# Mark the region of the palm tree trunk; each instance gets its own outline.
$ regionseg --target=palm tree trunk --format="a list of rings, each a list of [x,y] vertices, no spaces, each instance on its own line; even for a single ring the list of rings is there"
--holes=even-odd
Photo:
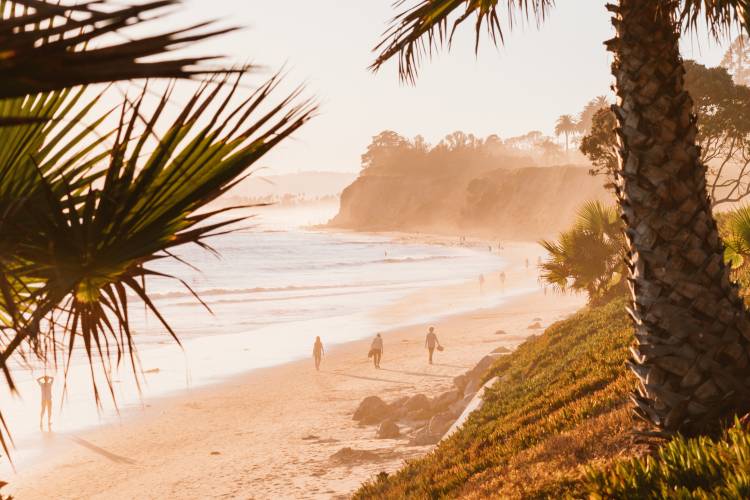
[[[629,247],[630,286],[634,298],[631,312],[636,328],[636,341],[630,366],[641,381],[633,397],[635,414],[667,435],[679,431],[690,435],[715,429],[723,418],[748,409],[750,397],[750,320],[736,289],[729,281],[729,269],[723,264],[723,244],[719,238],[706,187],[706,168],[700,161],[695,139],[697,131],[691,100],[683,85],[684,70],[678,47],[678,30],[674,17],[676,0],[619,0],[619,6],[610,6],[617,37],[606,44],[615,55],[612,70],[617,82],[618,104],[612,107],[618,118],[621,147],[616,190],[626,224]]]

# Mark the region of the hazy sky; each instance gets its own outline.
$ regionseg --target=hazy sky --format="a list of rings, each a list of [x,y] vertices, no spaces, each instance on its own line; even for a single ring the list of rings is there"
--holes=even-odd
[[[266,65],[268,74],[286,64],[289,84],[307,82],[308,92],[320,99],[321,114],[297,134],[296,140],[284,144],[264,161],[271,174],[308,170],[358,171],[360,155],[374,134],[390,128],[406,136],[423,135],[433,144],[446,134],[458,129],[484,136],[495,132],[504,138],[537,129],[550,133],[559,114],[578,112],[591,97],[609,92],[611,58],[601,43],[613,34],[604,1],[561,0],[539,31],[534,25],[518,28],[499,51],[485,42],[478,57],[474,57],[472,24],[466,24],[450,53],[444,51],[423,67],[415,87],[399,83],[394,64],[374,75],[366,68],[373,58],[371,50],[394,12],[390,0],[187,0],[175,23],[218,18],[246,29],[194,48],[203,52],[222,52],[236,62],[251,62]],[[702,35],[683,42],[685,55],[716,66],[724,51]]]

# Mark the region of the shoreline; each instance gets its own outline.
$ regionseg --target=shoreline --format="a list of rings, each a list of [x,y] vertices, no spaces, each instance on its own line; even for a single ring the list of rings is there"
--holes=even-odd
[[[21,498],[44,496],[59,498],[184,498],[234,496],[329,498],[347,494],[378,471],[397,469],[404,460],[424,454],[432,447],[410,446],[403,440],[374,439],[375,429],[358,425],[350,419],[360,400],[376,393],[387,401],[421,391],[432,397],[453,385],[451,380],[498,346],[513,348],[530,335],[541,331],[527,329],[533,318],[542,316],[544,326],[577,310],[584,303],[583,297],[546,295],[539,290],[513,297],[494,307],[480,307],[435,321],[439,339],[446,347],[434,366],[427,365],[423,347],[425,324],[410,315],[417,300],[430,302],[432,293],[443,298],[476,292],[476,283],[465,284],[437,288],[374,312],[412,318],[414,324],[386,331],[383,370],[375,371],[366,357],[370,339],[346,342],[329,348],[320,373],[314,371],[311,360],[300,360],[235,375],[218,382],[151,399],[145,406],[126,410],[118,421],[74,434],[50,434],[44,446],[45,458],[32,465],[19,466],[18,474],[7,477],[10,492]],[[374,462],[338,464],[330,456],[344,447],[380,451],[382,458]],[[535,284],[535,279],[517,260],[508,262],[508,289]],[[495,335],[500,328],[508,333]]]

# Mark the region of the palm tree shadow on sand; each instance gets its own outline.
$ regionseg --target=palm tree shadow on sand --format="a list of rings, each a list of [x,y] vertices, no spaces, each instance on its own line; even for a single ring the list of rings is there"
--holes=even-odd
[[[407,375],[423,377],[429,377],[440,378],[453,379],[455,376],[448,375],[434,374],[419,372],[415,372],[389,369],[385,368],[381,368],[381,370],[394,373],[399,373]]]
[[[70,439],[74,442],[104,457],[113,462],[118,463],[131,465],[135,465],[137,462],[129,458],[114,454],[83,439],[76,436],[70,436]]]
[[[329,371],[325,371],[321,370],[321,372],[328,373],[334,375],[365,380],[392,383],[407,385],[413,385],[411,382],[405,381],[373,377],[358,375],[350,374],[341,372]],[[381,371],[386,371],[385,369],[381,369]],[[392,370],[386,370],[389,371],[394,371]]]

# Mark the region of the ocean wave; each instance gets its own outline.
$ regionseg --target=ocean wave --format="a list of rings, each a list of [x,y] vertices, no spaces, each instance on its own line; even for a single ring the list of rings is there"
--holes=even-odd
[[[207,296],[240,295],[275,292],[303,291],[310,290],[344,288],[367,286],[362,283],[357,285],[327,285],[305,286],[267,287],[260,287],[236,289],[225,289],[219,288],[203,290],[195,290],[200,297]],[[193,297],[192,293],[186,290],[180,291],[158,292],[149,293],[149,297],[153,299],[163,299]]]
[[[417,263],[441,260],[448,260],[458,258],[455,256],[439,255],[441,256],[407,257],[387,257],[380,259],[362,261],[342,262],[336,262],[320,264],[313,264],[316,269],[326,269],[358,267],[386,264],[394,264]],[[265,269],[271,271],[276,270],[287,271],[311,267],[311,263],[300,263],[293,266],[284,266]]]

